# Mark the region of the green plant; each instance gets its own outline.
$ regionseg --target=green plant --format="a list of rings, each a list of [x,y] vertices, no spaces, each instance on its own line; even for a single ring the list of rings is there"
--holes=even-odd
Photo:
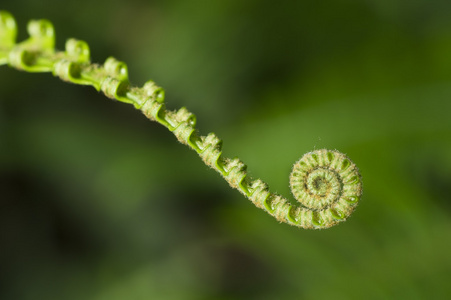
[[[357,167],[348,157],[338,151],[318,150],[306,154],[294,165],[290,178],[290,183],[293,194],[300,204],[293,204],[281,196],[270,192],[267,184],[259,179],[254,179],[247,175],[245,164],[238,158],[230,159],[222,156],[222,141],[213,133],[203,136],[196,131],[196,116],[183,107],[176,111],[167,110],[164,101],[164,91],[152,81],[148,81],[142,88],[132,86],[129,82],[126,64],[111,57],[102,65],[90,63],[90,50],[85,42],[73,39],[66,41],[66,51],[56,51],[54,47],[54,30],[52,24],[46,20],[30,21],[28,25],[29,38],[21,43],[16,44],[17,27],[14,18],[7,11],[0,11],[0,63],[28,72],[51,72],[62,80],[82,85],[90,85],[104,93],[107,97],[131,104],[142,111],[146,117],[161,124],[170,130],[180,142],[197,152],[206,165],[219,172],[231,186],[239,191],[258,207],[263,209],[280,221],[304,228],[328,228],[344,220],[352,213],[362,195],[362,182]]]

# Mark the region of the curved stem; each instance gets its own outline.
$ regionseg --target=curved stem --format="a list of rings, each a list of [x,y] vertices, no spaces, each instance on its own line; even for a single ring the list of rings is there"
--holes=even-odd
[[[259,179],[254,179],[247,175],[245,164],[238,158],[231,159],[222,156],[222,142],[213,132],[203,137],[196,129],[196,116],[183,107],[176,111],[167,110],[164,101],[164,90],[156,85],[153,81],[149,81],[141,88],[130,86],[126,64],[110,57],[101,65],[91,63],[89,47],[85,42],[73,39],[66,41],[66,51],[54,51],[54,32],[52,24],[46,20],[30,21],[28,25],[29,39],[16,44],[16,22],[9,12],[0,11],[0,64],[7,64],[14,68],[29,72],[51,72],[62,80],[82,85],[90,85],[110,98],[126,103],[132,104],[143,112],[146,117],[161,124],[170,130],[181,143],[196,151],[206,165],[217,171],[229,184],[232,188],[236,189],[256,205],[273,216],[279,221],[304,228],[328,228],[346,219],[353,211],[362,193],[362,182],[357,167],[343,154],[337,151],[319,150],[308,153],[295,164],[290,179],[293,194],[300,203],[295,205],[279,195],[270,192],[267,184]]]

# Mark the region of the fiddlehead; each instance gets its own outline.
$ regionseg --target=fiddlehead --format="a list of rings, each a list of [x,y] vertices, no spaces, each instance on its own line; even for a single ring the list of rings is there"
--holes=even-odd
[[[343,154],[337,151],[333,151],[322,149],[305,154],[294,166],[290,178],[290,184],[293,195],[300,201],[303,207],[290,210],[288,214],[288,218],[295,222],[302,222],[303,219],[310,219],[306,215],[311,214],[312,224],[306,225],[321,226],[329,227],[346,218],[351,214],[362,193],[362,187],[360,175],[356,166]]]
[[[90,85],[104,93],[107,97],[131,104],[142,111],[146,117],[161,124],[169,129],[179,141],[197,152],[205,164],[220,173],[229,184],[244,195],[258,207],[266,211],[280,221],[303,228],[328,228],[344,220],[352,213],[362,195],[362,182],[357,167],[343,154],[337,151],[325,150],[317,150],[306,154],[294,165],[290,178],[292,193],[300,203],[294,204],[281,196],[270,192],[267,184],[260,180],[251,178],[246,171],[247,166],[237,158],[231,159],[222,156],[222,142],[213,132],[203,137],[196,129],[196,117],[184,107],[176,111],[167,110],[164,101],[164,91],[152,81],[148,81],[142,88],[130,86],[126,64],[111,57],[102,65],[90,63],[90,50],[85,42],[73,39],[66,41],[66,51],[55,51],[54,46],[54,32],[52,24],[47,20],[32,21],[27,25],[30,38],[16,45],[16,23],[8,12],[0,11],[0,64],[7,64],[17,69],[29,72],[51,72],[62,80],[82,85]]]

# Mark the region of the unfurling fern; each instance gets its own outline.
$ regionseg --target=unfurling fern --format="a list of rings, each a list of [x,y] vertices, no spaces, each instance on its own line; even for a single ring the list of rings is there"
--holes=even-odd
[[[90,49],[85,42],[73,39],[67,41],[65,51],[55,51],[54,46],[54,30],[52,24],[46,20],[30,21],[28,25],[29,38],[21,43],[16,43],[17,26],[14,19],[8,12],[0,11],[0,65],[7,64],[14,68],[29,72],[51,72],[62,80],[82,85],[90,85],[110,98],[132,104],[143,112],[146,117],[161,124],[169,129],[179,141],[197,152],[204,162],[223,176],[230,186],[238,190],[258,207],[263,209],[280,221],[304,228],[328,228],[344,220],[352,213],[362,195],[362,182],[358,169],[350,159],[338,151],[326,150],[317,150],[306,154],[294,165],[290,178],[291,191],[299,203],[295,205],[281,196],[270,192],[267,184],[259,179],[254,179],[247,175],[245,164],[237,158],[231,159],[222,156],[222,141],[213,133],[203,136],[195,129],[196,117],[184,107],[176,111],[167,110],[164,101],[164,91],[152,81],[146,82],[142,88],[132,86],[129,82],[126,64],[111,57],[102,65],[90,63]]]

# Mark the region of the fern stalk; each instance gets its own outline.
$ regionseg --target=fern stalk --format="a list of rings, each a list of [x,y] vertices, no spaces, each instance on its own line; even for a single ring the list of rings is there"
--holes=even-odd
[[[176,111],[166,109],[164,98],[164,90],[152,81],[148,81],[140,88],[131,85],[128,78],[127,65],[110,56],[103,65],[91,63],[89,46],[83,41],[72,39],[66,41],[65,51],[55,51],[55,43],[54,28],[48,20],[33,20],[28,23],[29,39],[16,44],[17,25],[10,12],[0,11],[0,65],[6,65],[27,72],[50,72],[61,80],[81,85],[89,85],[102,92],[108,97],[126,103],[133,104],[135,108],[141,110],[146,117],[161,124],[174,134],[178,141],[192,149],[200,156],[204,163],[219,173],[229,184],[232,188],[236,189],[257,206],[267,212],[278,220],[298,227],[319,229],[331,227],[345,220],[354,210],[362,194],[362,181],[357,167],[348,157],[338,151],[322,149],[307,153],[294,165],[290,178],[291,191],[299,203],[293,204],[282,196],[270,192],[267,184],[261,180],[252,178],[246,172],[247,166],[238,158],[231,159],[222,156],[222,142],[213,132],[203,137],[196,129],[196,116],[183,107]]]

